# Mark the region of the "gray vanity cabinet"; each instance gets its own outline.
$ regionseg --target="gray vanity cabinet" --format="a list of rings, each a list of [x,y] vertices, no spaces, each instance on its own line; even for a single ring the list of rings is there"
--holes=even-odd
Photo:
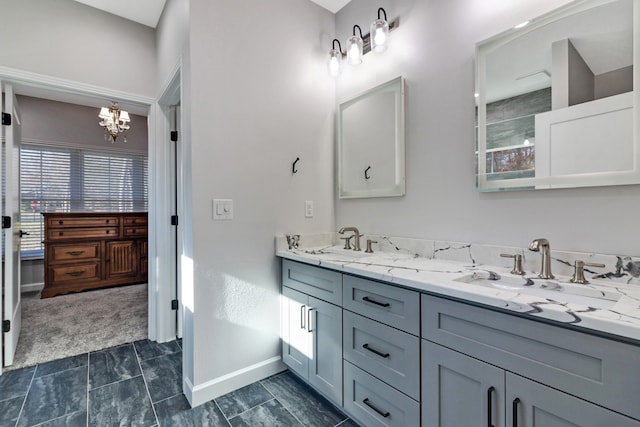
[[[637,369],[640,358],[637,347],[619,342],[470,305],[422,294],[422,392],[423,426],[487,425],[490,405],[493,409],[493,425],[497,427],[505,425],[522,427],[545,426],[640,426],[637,420],[639,412],[640,374]],[[446,417],[454,417],[455,422],[448,422]],[[501,419],[503,412],[506,418],[504,423]],[[475,418],[482,421],[470,423]]]
[[[283,281],[282,293],[283,297],[282,317],[282,347],[283,361],[291,369],[338,405],[342,406],[343,393],[342,388],[343,375],[342,370],[342,308],[295,288],[301,288],[307,291],[324,296],[341,293],[341,274],[283,260],[283,277],[290,278]],[[300,287],[293,277],[304,280]],[[319,284],[323,286],[316,291],[314,287]]]

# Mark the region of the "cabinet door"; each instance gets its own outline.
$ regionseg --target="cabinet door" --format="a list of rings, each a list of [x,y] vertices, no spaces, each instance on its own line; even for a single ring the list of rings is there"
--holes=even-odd
[[[106,260],[107,264],[106,270],[107,278],[115,278],[129,276],[135,277],[138,272],[138,263],[139,265],[135,241],[111,241],[106,243],[106,248],[107,256]]]
[[[309,305],[308,330],[312,331],[313,356],[309,366],[309,382],[338,405],[342,406],[342,381],[343,377],[342,366],[342,308],[313,297],[309,297]]]
[[[429,427],[489,426],[498,427],[505,426],[504,421],[505,371],[496,367],[422,339],[422,427]]]
[[[282,346],[283,362],[299,375],[306,379],[308,376],[309,361],[312,353],[311,340],[311,334],[307,329],[308,318],[307,320],[308,295],[284,286],[282,289]]]
[[[506,373],[507,425],[521,427],[600,427],[607,426],[626,427],[640,427],[640,422],[554,389],[529,380],[511,373]]]

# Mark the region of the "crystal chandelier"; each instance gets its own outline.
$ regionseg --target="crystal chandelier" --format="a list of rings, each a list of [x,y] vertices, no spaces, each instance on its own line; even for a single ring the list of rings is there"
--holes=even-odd
[[[129,123],[130,119],[128,112],[118,108],[117,103],[113,102],[111,107],[102,107],[99,114],[99,118],[103,120],[99,121],[99,125],[104,127],[105,131],[105,140],[110,139],[113,144],[119,135],[123,134],[123,142],[127,141],[124,134],[130,127]]]

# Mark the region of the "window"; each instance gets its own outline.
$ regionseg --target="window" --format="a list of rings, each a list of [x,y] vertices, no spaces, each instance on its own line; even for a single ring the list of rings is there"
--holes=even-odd
[[[22,229],[30,234],[22,238],[22,257],[43,256],[44,223],[41,212],[133,211],[146,211],[148,207],[148,161],[146,155],[128,153],[101,151],[90,149],[63,148],[24,143],[21,148],[20,160],[21,216]]]

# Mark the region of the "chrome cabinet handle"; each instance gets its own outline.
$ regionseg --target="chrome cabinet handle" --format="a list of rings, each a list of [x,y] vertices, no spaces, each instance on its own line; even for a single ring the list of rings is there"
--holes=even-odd
[[[375,405],[371,404],[368,398],[363,399],[363,403],[376,412],[380,415],[386,418],[390,416],[390,414],[389,412],[385,412],[376,407]]]
[[[309,333],[313,332],[311,321],[312,317],[311,314],[314,309],[310,307],[308,311],[307,312],[307,329]]]
[[[379,356],[385,358],[387,358],[391,355],[388,353],[383,353],[370,347],[368,343],[365,343],[362,347],[367,350]]]
[[[305,305],[301,305],[300,310],[300,325],[301,329],[306,329],[305,318],[305,314],[304,316],[306,306]]]
[[[366,302],[367,302],[383,307],[389,307],[390,305],[390,303],[383,303],[373,300],[366,296],[361,299]]]

